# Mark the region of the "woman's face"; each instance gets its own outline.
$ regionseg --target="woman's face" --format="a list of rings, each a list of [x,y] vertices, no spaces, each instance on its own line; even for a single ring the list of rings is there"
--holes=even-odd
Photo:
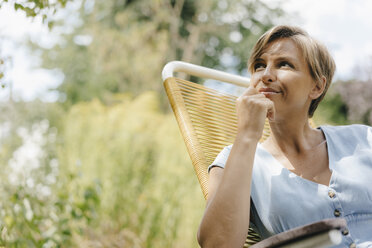
[[[283,38],[270,43],[259,58],[253,63],[254,71],[251,78],[251,84],[268,98],[274,102],[276,116],[282,116],[295,115],[307,113],[312,99],[314,99],[319,95],[315,93],[317,87],[309,72],[308,66],[304,59],[301,51],[291,39]]]

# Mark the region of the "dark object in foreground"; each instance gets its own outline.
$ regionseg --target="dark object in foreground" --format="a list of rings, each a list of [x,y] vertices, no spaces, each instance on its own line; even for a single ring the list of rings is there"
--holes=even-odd
[[[336,219],[327,219],[290,230],[273,236],[262,241],[254,245],[250,246],[250,248],[263,248],[286,247],[327,247],[327,243],[330,245],[334,244],[334,242],[339,242],[342,237],[341,231],[346,229],[346,223],[345,219],[338,218]]]

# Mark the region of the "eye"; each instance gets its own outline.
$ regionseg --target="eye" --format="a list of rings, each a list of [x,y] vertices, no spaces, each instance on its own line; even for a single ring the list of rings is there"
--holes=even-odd
[[[254,65],[254,70],[256,71],[262,69],[266,68],[265,67],[265,64],[261,62],[259,62]]]
[[[293,65],[290,63],[286,61],[282,61],[279,63],[279,67],[286,67],[293,68]]]

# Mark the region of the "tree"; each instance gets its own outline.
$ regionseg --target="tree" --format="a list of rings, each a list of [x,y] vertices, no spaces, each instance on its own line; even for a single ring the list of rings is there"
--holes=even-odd
[[[5,0],[0,1],[0,9],[6,5],[10,5],[17,11],[21,11],[25,13],[27,17],[34,18],[39,16],[43,19],[43,23],[47,24],[49,28],[52,28],[54,24],[53,16],[58,10],[64,8],[69,0],[22,0],[24,1],[16,0],[11,1]],[[4,80],[5,75],[10,68],[12,63],[12,58],[8,56],[4,56],[0,46],[0,87],[5,89],[6,83],[2,80]],[[4,37],[0,34],[0,44],[2,40],[3,42]],[[8,86],[11,87],[11,85]]]
[[[348,80],[339,80],[332,84],[330,89],[320,107],[320,116],[333,124],[360,123],[370,125],[372,124],[372,56],[365,60],[362,64],[358,64],[354,66],[354,74],[352,79]]]
[[[66,6],[66,3],[70,0],[54,0],[56,1],[48,0],[25,0],[21,1],[19,0],[15,0],[10,2],[7,0],[2,0],[4,1],[0,1],[0,8],[5,4],[11,4],[17,12],[18,11],[23,11],[28,17],[32,17],[41,16],[43,20],[43,22],[47,23],[50,27],[53,25],[53,21],[51,19],[53,15],[57,12],[57,10]]]
[[[365,61],[354,66],[354,74],[352,80],[339,80],[333,84],[323,105],[325,109],[334,110],[329,112],[328,117],[333,120],[339,120],[335,122],[339,124],[354,123],[360,123],[370,125],[372,125],[372,56],[369,56]]]
[[[147,90],[155,90],[163,93],[160,77],[163,65],[170,60],[181,60],[224,70],[232,70],[238,73],[244,73],[249,51],[253,44],[260,35],[274,24],[285,13],[278,7],[271,7],[261,1],[256,0],[246,1],[242,0],[238,1],[208,0],[204,1],[186,0],[133,0],[129,1],[110,0],[96,0],[93,5],[91,1],[82,1],[80,9],[81,24],[72,33],[64,35],[63,42],[52,49],[43,51],[44,66],[50,68],[60,68],[66,76],[59,89],[68,104],[91,99],[95,97],[107,100],[111,98],[112,93],[123,92],[130,92],[135,95]]]
[[[372,80],[368,80],[364,81],[355,79],[350,81],[344,82],[338,82],[334,87],[336,92],[340,97],[346,106],[347,112],[347,117],[350,122],[355,123],[361,123],[369,125],[372,125]]]

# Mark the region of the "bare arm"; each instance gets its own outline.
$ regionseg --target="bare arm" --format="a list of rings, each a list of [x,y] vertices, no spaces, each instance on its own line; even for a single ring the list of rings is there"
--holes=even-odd
[[[254,88],[250,88],[237,100],[238,124],[238,133],[235,141],[224,169],[217,167],[212,168],[210,172],[209,195],[205,212],[198,231],[198,238],[199,244],[203,247],[242,247],[246,237],[249,225],[250,197],[253,162],[257,144],[262,134],[264,124],[268,111],[273,110],[272,102],[259,93]]]

